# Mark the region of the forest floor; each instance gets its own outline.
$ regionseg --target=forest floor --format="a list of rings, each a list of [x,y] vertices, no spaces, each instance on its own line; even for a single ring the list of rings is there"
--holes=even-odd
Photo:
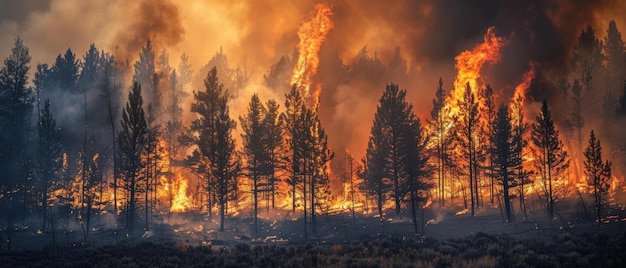
[[[156,216],[148,231],[142,230],[128,236],[121,224],[116,224],[111,215],[94,216],[91,229],[85,240],[81,225],[57,223],[57,232],[53,235],[49,232],[43,234],[37,231],[37,223],[25,224],[23,228],[13,233],[12,252],[52,252],[56,243],[58,252],[95,249],[109,247],[143,247],[146,243],[168,247],[173,247],[177,250],[196,247],[236,251],[251,247],[265,247],[298,248],[304,246],[322,247],[318,250],[328,250],[337,245],[344,247],[369,243],[380,246],[402,242],[414,247],[425,246],[419,243],[432,243],[437,254],[462,254],[458,246],[451,246],[456,249],[451,253],[441,248],[441,243],[447,244],[451,241],[461,241],[464,246],[478,237],[487,236],[485,243],[495,243],[500,247],[502,240],[521,241],[520,244],[537,243],[543,245],[573,241],[571,247],[589,248],[589,244],[580,246],[577,241],[584,244],[595,239],[603,240],[598,252],[609,252],[616,247],[621,250],[626,238],[626,212],[623,205],[616,204],[604,213],[608,216],[600,229],[594,219],[594,210],[581,208],[579,199],[571,198],[557,202],[555,216],[551,221],[547,216],[544,208],[533,202],[527,203],[526,216],[518,211],[519,205],[514,206],[514,219],[510,222],[504,222],[500,207],[487,205],[476,210],[474,218],[461,206],[449,206],[441,208],[434,204],[417,212],[419,235],[415,234],[411,214],[407,211],[397,214],[391,210],[385,211],[381,227],[380,216],[358,212],[353,215],[348,211],[318,216],[315,232],[309,222],[307,229],[307,238],[304,234],[304,223],[301,212],[293,215],[288,211],[278,209],[266,211],[262,210],[259,219],[258,232],[254,232],[252,214],[248,209],[225,218],[225,231],[219,231],[219,218],[216,214],[211,217],[194,212],[164,214]],[[598,257],[594,249],[581,252],[570,248],[579,255],[582,264],[598,263]],[[486,257],[489,253],[485,247],[477,256]],[[6,244],[0,250],[8,256],[19,256],[6,252]],[[555,254],[555,264],[564,264]],[[486,264],[502,264],[502,262],[491,260]],[[3,241],[6,238],[6,230],[2,230]],[[144,223],[140,220],[136,224],[141,228]],[[474,260],[472,256],[467,257],[466,261]]]

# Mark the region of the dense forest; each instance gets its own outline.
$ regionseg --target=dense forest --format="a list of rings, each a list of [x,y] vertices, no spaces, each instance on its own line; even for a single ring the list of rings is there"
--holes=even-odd
[[[471,243],[472,238],[447,243],[428,239],[429,228],[447,220],[455,224],[512,226],[529,226],[541,232],[577,228],[617,236],[625,223],[624,207],[626,148],[626,45],[614,20],[600,33],[591,25],[579,28],[570,55],[556,62],[536,56],[524,59],[517,77],[504,84],[494,68],[516,39],[492,27],[483,27],[481,40],[466,46],[454,59],[454,76],[445,71],[425,81],[439,81],[431,85],[418,82],[426,72],[406,58],[408,54],[396,46],[386,58],[363,47],[347,61],[330,48],[336,23],[333,5],[318,3],[297,31],[297,44],[268,66],[250,66],[244,61],[234,64],[221,48],[200,67],[191,63],[206,61],[184,53],[173,55],[161,39],[144,38],[135,55],[123,48],[107,51],[92,43],[86,51],[62,50],[51,64],[32,58],[28,42],[16,36],[0,70],[0,210],[1,250],[40,248],[57,249],[100,243],[106,237],[124,245],[129,240],[156,237],[170,241],[220,245],[234,232],[236,239],[258,243],[295,241],[354,241],[366,243],[324,248],[307,245],[305,257],[323,266],[348,262],[357,266],[360,252],[399,250],[397,237],[412,237],[405,247],[418,247],[414,243],[437,248],[432,252],[408,252],[412,263],[433,263],[434,257],[469,254],[455,245]],[[479,258],[486,266],[530,263],[522,258],[533,258],[535,266],[542,263],[537,255],[502,260],[500,253],[511,255],[509,238],[468,232],[488,242],[487,255],[437,260],[442,265],[470,265]],[[253,251],[279,251],[284,249],[239,244],[225,253],[239,257]],[[580,263],[567,263],[560,259],[548,259],[552,265],[588,265],[604,261],[582,249]],[[272,266],[287,260],[238,260],[241,265]],[[310,252],[354,252],[339,259],[320,259]],[[595,241],[611,255],[624,245]],[[171,248],[197,254],[198,250],[181,244]],[[519,243],[530,247],[550,247],[534,240]],[[43,244],[30,246],[27,237],[38,237]],[[578,244],[579,240],[561,235],[557,238]],[[136,250],[146,247],[167,247],[141,244]]]

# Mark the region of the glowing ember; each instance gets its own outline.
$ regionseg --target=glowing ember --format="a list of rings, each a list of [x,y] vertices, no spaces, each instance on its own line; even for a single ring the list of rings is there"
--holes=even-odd
[[[299,38],[298,51],[299,55],[297,63],[293,71],[290,81],[291,84],[303,89],[305,98],[309,96],[310,88],[312,84],[312,78],[316,75],[319,64],[319,57],[318,53],[322,44],[326,40],[328,32],[333,28],[333,23],[331,19],[332,11],[329,5],[320,3],[315,6],[316,12],[315,16],[309,21],[304,23],[299,29],[297,34]],[[313,95],[315,100],[319,95],[321,89],[318,85]]]
[[[188,196],[187,195],[187,180],[182,178],[180,178],[178,184],[178,190],[173,200],[170,210],[172,212],[183,212],[187,211],[190,206],[190,201]]]

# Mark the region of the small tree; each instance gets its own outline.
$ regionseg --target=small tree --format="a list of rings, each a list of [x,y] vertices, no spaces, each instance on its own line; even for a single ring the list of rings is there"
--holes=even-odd
[[[209,214],[212,208],[212,199],[214,195],[219,206],[220,222],[220,231],[224,231],[224,218],[230,190],[237,171],[235,146],[232,133],[236,127],[236,122],[230,118],[228,103],[229,96],[227,91],[223,89],[223,84],[219,83],[216,67],[208,72],[204,82],[205,90],[194,92],[195,101],[192,105],[191,111],[197,114],[198,118],[192,121],[191,125],[179,139],[185,145],[196,147],[193,153],[186,158],[187,163],[195,167],[197,171],[205,174]]]
[[[604,197],[608,191],[609,187],[609,182],[611,175],[611,162],[609,161],[603,162],[602,157],[602,149],[600,140],[596,138],[593,129],[590,134],[589,143],[584,153],[585,159],[584,165],[585,167],[585,174],[588,180],[588,184],[593,187],[593,192],[592,192],[597,215],[598,226],[601,226],[602,220],[602,209],[606,203]]]
[[[50,100],[45,100],[44,109],[41,113],[37,127],[39,138],[38,162],[40,179],[39,180],[39,188],[40,194],[39,198],[41,203],[42,231],[46,231],[47,208],[49,205],[51,191],[51,187],[59,178],[62,166],[62,159],[61,130],[56,127],[56,121],[52,115],[50,109]]]
[[[129,232],[133,232],[137,199],[137,194],[141,180],[146,179],[142,174],[141,169],[145,166],[142,157],[147,146],[148,136],[148,128],[143,107],[143,99],[141,93],[141,86],[138,82],[134,82],[133,87],[128,96],[128,101],[125,108],[122,111],[121,129],[118,134],[118,154],[120,174],[124,183],[124,189],[128,192],[127,215],[127,227]]]
[[[543,188],[548,210],[548,216],[552,219],[554,211],[554,198],[553,181],[557,174],[565,170],[569,165],[569,156],[565,150],[562,142],[559,138],[559,132],[555,128],[548,105],[546,100],[544,100],[542,106],[540,114],[536,117],[536,121],[532,126],[532,141],[535,146],[535,163],[543,179]]]
[[[495,119],[492,123],[493,134],[491,137],[491,142],[493,145],[491,153],[494,165],[495,176],[502,185],[502,190],[507,223],[511,220],[511,208],[509,191],[515,174],[515,168],[519,165],[521,165],[521,160],[516,152],[515,136],[513,127],[511,124],[511,118],[505,105],[501,104],[499,108]]]

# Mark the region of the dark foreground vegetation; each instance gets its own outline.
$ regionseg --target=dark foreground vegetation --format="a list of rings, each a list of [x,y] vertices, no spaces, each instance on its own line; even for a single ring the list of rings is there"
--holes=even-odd
[[[55,253],[47,251],[28,251],[0,252],[0,266],[5,267],[415,267],[623,267],[626,249],[626,237],[624,233],[616,237],[605,233],[580,233],[565,232],[539,239],[514,238],[507,235],[495,235],[480,233],[462,238],[454,238],[438,240],[427,238],[418,239],[403,237],[389,237],[381,240],[318,245],[309,243],[298,245],[254,245],[239,243],[232,247],[220,246],[192,246],[182,243],[156,244],[145,242],[130,246],[106,246],[94,248],[76,248]]]

